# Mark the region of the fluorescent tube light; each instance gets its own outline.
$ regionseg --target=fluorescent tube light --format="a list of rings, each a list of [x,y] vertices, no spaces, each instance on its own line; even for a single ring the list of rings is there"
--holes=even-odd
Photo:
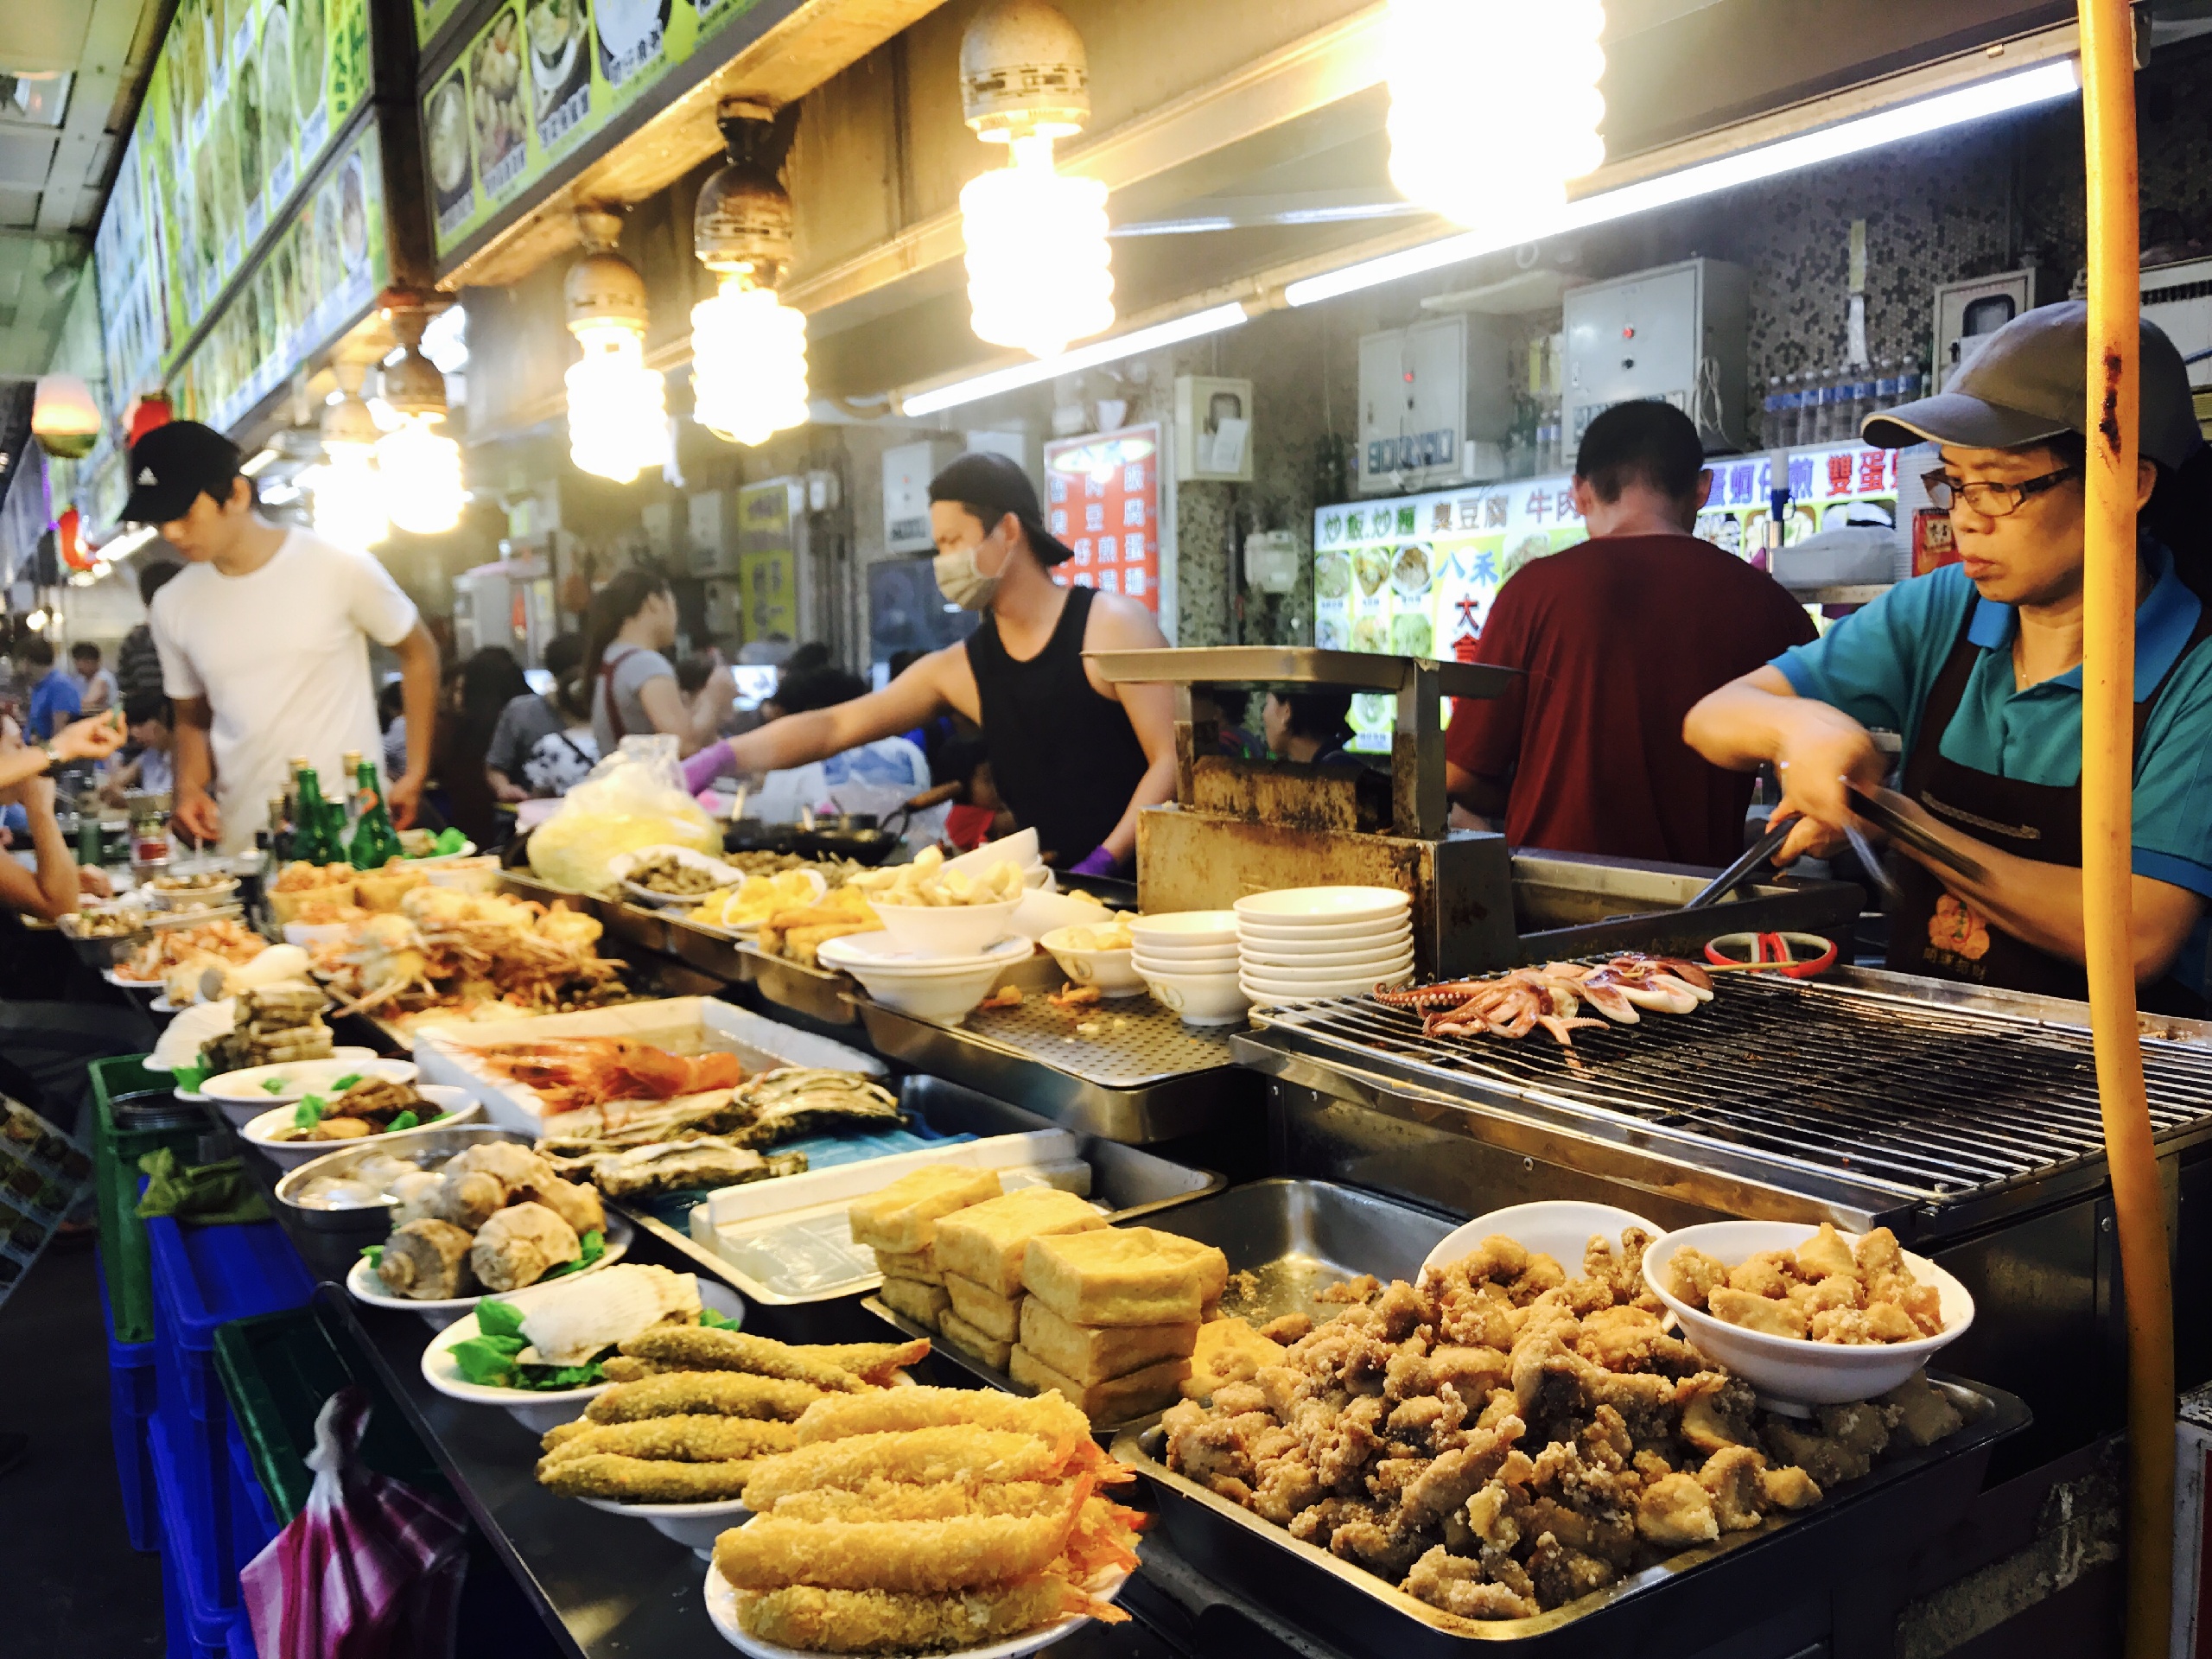
[[[1142,353],[1229,328],[1248,320],[1243,304],[1232,302],[1084,346],[1049,359],[1022,364],[906,397],[900,401],[903,414],[918,416],[1038,384]]]
[[[264,448],[240,465],[238,471],[246,477],[256,477],[281,457],[278,450],[273,448]]]
[[[1554,220],[1498,230],[1475,230],[1287,285],[1284,294],[1289,305],[1298,307],[1451,265],[1503,248],[1694,199],[2001,113],[2072,96],[2080,89],[2078,65],[2069,58],[1919,100],[1571,202]]]

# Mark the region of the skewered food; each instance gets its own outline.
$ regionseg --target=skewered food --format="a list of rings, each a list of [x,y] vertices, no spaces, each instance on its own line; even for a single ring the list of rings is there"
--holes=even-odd
[[[232,1029],[204,1044],[200,1061],[209,1072],[218,1074],[264,1065],[289,1063],[329,1058],[333,1050],[332,1034],[321,1017],[326,998],[320,987],[302,983],[277,983],[243,991],[234,999]]]
[[[798,1421],[798,1449],[760,1459],[743,1495],[755,1518],[716,1540],[715,1568],[736,1590],[739,1624],[760,1638],[811,1650],[858,1652],[967,1646],[1004,1638],[1077,1612],[1113,1620],[1127,1617],[1092,1595],[1101,1571],[1134,1567],[1137,1516],[1096,1493],[1096,1486],[1128,1479],[1089,1442],[1081,1418],[1059,1400],[1015,1401],[974,1391],[915,1389],[822,1402]]]
[[[1762,1251],[1732,1268],[1691,1246],[1679,1249],[1669,1263],[1669,1289],[1683,1300],[1724,1321],[1763,1333],[1840,1345],[1872,1345],[1918,1340],[1943,1332],[1939,1289],[1917,1281],[1890,1229],[1878,1228],[1851,1245],[1827,1222],[1796,1250]]]
[[[1377,987],[1372,995],[1383,1005],[1422,1012],[1424,1036],[1525,1036],[1541,1025],[1563,1046],[1572,1047],[1573,1030],[1639,1021],[1642,1008],[1687,1014],[1713,997],[1712,977],[1703,967],[1685,958],[1624,953],[1599,964],[1560,962],[1513,969],[1497,976],[1396,988]],[[1603,1020],[1579,1013],[1584,1003],[1605,1017]]]
[[[162,982],[171,969],[193,963],[194,992],[187,994],[186,1001],[194,1000],[198,970],[207,966],[244,965],[269,948],[267,941],[226,916],[194,926],[159,930],[113,971],[118,978],[148,984]]]
[[[849,883],[831,892],[813,905],[772,911],[760,925],[757,938],[758,948],[770,954],[783,956],[810,967],[817,964],[819,946],[831,938],[883,929],[863,890]]]
[[[626,997],[618,964],[598,957],[595,948],[601,924],[579,912],[425,885],[404,894],[397,912],[375,914],[342,939],[318,950],[319,965],[335,989],[350,999],[347,1013],[378,1008],[416,1015],[441,1009],[474,1013],[495,1007],[537,1014],[598,1006]]]

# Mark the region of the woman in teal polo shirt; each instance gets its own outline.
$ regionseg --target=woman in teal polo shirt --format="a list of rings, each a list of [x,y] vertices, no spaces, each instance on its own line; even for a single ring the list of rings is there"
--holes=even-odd
[[[1706,697],[1686,719],[1685,739],[1713,763],[1741,769],[1773,760],[1784,784],[1781,811],[1802,817],[1779,858],[1834,850],[1848,815],[1844,784],[1879,785],[1890,769],[1866,728],[1901,732],[1903,809],[1938,839],[1972,855],[1987,874],[1974,882],[1898,843],[1888,861],[1898,889],[1891,908],[1888,966],[1901,971],[2061,996],[2084,997],[2080,797],[2087,307],[2070,302],[2028,312],[1999,331],[1942,394],[1869,418],[1863,435],[1876,446],[1941,443],[1942,472],[1928,475],[1936,505],[1948,506],[1961,563],[1897,587],[1828,632]],[[2158,328],[2143,325],[2135,708],[2133,926],[2140,1005],[2159,1012],[2202,1010],[2207,906],[2212,897],[2212,626],[2202,578],[2207,459],[2179,353]]]

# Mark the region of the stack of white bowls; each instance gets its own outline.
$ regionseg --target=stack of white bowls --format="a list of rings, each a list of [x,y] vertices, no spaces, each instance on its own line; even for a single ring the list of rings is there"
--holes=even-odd
[[[1232,911],[1173,912],[1137,917],[1130,922],[1132,964],[1157,1001],[1179,1014],[1185,1024],[1201,1027],[1235,1024],[1243,1020],[1249,1001],[1239,983],[1237,918]]]
[[[1370,887],[1324,887],[1252,894],[1236,901],[1235,908],[1240,987],[1253,1003],[1276,1004],[1363,995],[1380,985],[1401,985],[1413,977],[1414,958],[1409,895],[1395,889]]]

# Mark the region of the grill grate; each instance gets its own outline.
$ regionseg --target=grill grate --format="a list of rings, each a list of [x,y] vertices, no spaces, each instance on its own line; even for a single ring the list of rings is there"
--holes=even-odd
[[[1646,1012],[1639,1025],[1577,1031],[1572,1052],[1539,1032],[1524,1039],[1424,1038],[1420,1014],[1356,999],[1268,1011],[1261,1019],[1304,1047],[1391,1061],[1446,1091],[1455,1081],[1669,1130],[1672,1138],[1726,1145],[1781,1162],[1824,1170],[1914,1199],[1937,1203],[2002,1187],[2102,1155],[2102,1131],[2089,1036],[1966,1011],[1908,1004],[1814,983],[1720,976],[1714,1000],[1686,1017]],[[2164,1134],[2212,1116],[2212,1054],[2146,1044],[2144,1064],[2155,1133]]]
[[[969,1014],[964,1028],[977,1037],[1105,1088],[1127,1090],[1234,1064],[1227,1028],[1199,1028],[1185,1025],[1177,1014],[1147,996],[1106,999],[1075,1012],[1054,1007],[1042,995],[1032,994],[1014,1008],[978,1008]],[[1078,1023],[1103,1022],[1106,1029],[1091,1037],[1075,1034]]]

